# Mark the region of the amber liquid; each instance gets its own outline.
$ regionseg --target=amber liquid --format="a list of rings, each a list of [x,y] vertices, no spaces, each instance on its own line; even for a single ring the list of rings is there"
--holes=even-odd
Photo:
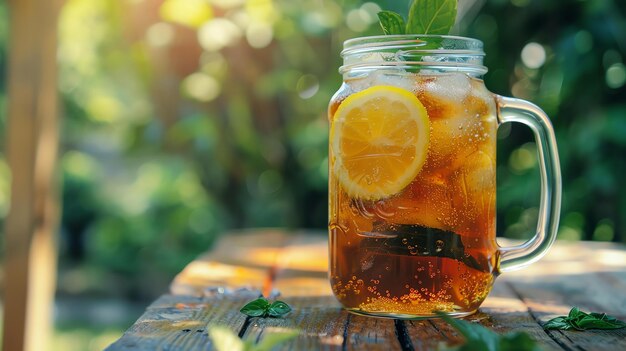
[[[496,120],[494,100],[481,81],[458,73],[426,76],[416,74],[401,76],[402,87],[414,92],[427,110],[430,122],[430,138],[426,163],[411,183],[397,194],[373,201],[351,198],[333,173],[334,156],[330,150],[329,209],[330,260],[330,278],[333,292],[345,308],[357,313],[393,317],[415,318],[432,316],[435,310],[458,315],[472,314],[487,296],[497,273],[498,253],[495,238],[495,163]],[[368,77],[353,81],[347,81],[331,101],[329,111],[330,124],[339,105],[348,95],[365,87],[377,84],[378,77]]]

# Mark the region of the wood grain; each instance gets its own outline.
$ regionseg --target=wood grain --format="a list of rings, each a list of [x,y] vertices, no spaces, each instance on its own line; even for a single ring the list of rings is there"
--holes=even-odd
[[[251,323],[245,332],[244,337],[259,341],[270,334],[283,332],[289,330],[296,330],[300,333],[296,338],[282,345],[280,350],[341,350],[344,342],[344,336],[348,315],[331,296],[307,296],[306,298],[292,297],[281,299],[289,304],[294,310],[285,318],[253,318]]]
[[[403,350],[396,334],[396,329],[394,320],[388,319],[366,317],[358,315],[350,315],[350,317],[346,333],[346,340],[347,350]]]
[[[463,339],[451,326],[440,320],[412,321],[372,318],[351,314],[342,309],[332,294],[327,277],[327,240],[325,234],[272,230],[233,233],[223,237],[215,249],[190,264],[172,283],[172,295],[167,295],[154,302],[140,319],[119,341],[109,347],[108,351],[127,350],[213,350],[206,331],[206,325],[225,325],[245,339],[258,342],[272,334],[298,329],[299,335],[275,348],[282,350],[434,350],[463,343]],[[544,350],[625,350],[626,330],[580,332],[544,331],[541,324],[554,316],[566,314],[573,305],[592,311],[609,312],[619,318],[626,319],[626,296],[619,293],[626,288],[626,250],[623,246],[598,243],[559,243],[545,259],[529,268],[498,278],[491,293],[477,313],[465,319],[487,327],[499,333],[522,331],[532,336]],[[284,318],[246,318],[237,311],[246,302],[262,294],[271,298],[279,298],[292,306],[293,311]]]
[[[225,233],[213,249],[192,262],[181,272],[175,278],[170,286],[171,294],[202,296],[208,291],[218,288],[245,288],[261,290],[268,295],[279,254],[294,235],[285,231],[266,229],[267,230],[243,231]]]
[[[261,292],[242,290],[236,292],[218,293],[212,296],[199,297],[178,295],[164,295],[152,304],[140,318],[121,338],[106,349],[110,351],[129,350],[188,350],[192,351],[213,350],[213,346],[206,329],[216,325],[225,326],[236,332],[242,329],[247,317],[238,311],[247,302],[258,297]]]
[[[529,309],[530,313],[538,324],[543,324],[550,319],[560,315],[567,315],[571,306],[576,306],[587,312],[604,312],[612,315],[622,320],[626,320],[626,296],[611,289],[607,289],[601,278],[595,274],[586,274],[581,276],[573,277],[569,279],[558,278],[541,282],[526,282],[522,283],[514,282],[510,284],[512,288]],[[599,350],[626,350],[626,329],[606,331],[599,330],[579,331],[570,331],[552,330],[546,332],[552,338],[561,346],[566,349]]]

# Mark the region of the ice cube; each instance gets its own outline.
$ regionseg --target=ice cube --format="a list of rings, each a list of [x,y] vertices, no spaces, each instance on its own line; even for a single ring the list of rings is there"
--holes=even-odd
[[[477,193],[481,193],[485,191],[491,191],[495,189],[495,161],[492,156],[487,153],[486,150],[479,150],[468,157],[462,169],[466,184],[470,187],[473,192]]]
[[[385,85],[398,87],[414,93],[416,89],[414,76],[412,76],[403,70],[393,69],[385,70],[381,69],[368,73],[370,74],[357,78],[348,80],[347,83],[352,92],[357,92],[373,86]]]
[[[464,100],[469,94],[472,89],[470,79],[467,75],[460,73],[450,73],[448,74],[444,74],[436,75],[434,80],[427,81],[424,88],[430,95],[451,104],[458,104]]]
[[[477,117],[472,115],[468,116],[462,113],[459,113],[446,118],[437,119],[431,120],[431,127],[429,151],[426,168],[431,171],[443,168],[447,168],[451,171],[457,168],[459,161],[464,163],[464,158],[477,150],[479,144],[485,140],[485,134],[489,135],[485,129],[485,124]]]
[[[491,151],[484,147],[468,156],[460,168],[454,175],[453,186],[454,190],[453,205],[458,211],[461,219],[461,232],[467,230],[469,233],[480,234],[477,230],[479,226],[484,225],[493,220],[493,214],[495,210],[495,160]]]
[[[376,202],[376,212],[386,212],[385,221],[393,223],[404,224],[412,224],[444,230],[448,230],[454,227],[455,215],[447,190],[446,184],[434,179],[422,177],[418,176],[400,195]]]

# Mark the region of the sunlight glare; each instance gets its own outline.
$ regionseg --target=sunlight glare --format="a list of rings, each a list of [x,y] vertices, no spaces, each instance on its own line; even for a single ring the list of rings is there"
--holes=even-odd
[[[595,254],[596,261],[604,265],[615,267],[619,267],[622,269],[626,268],[626,251],[622,251],[605,249],[603,250],[598,250]]]

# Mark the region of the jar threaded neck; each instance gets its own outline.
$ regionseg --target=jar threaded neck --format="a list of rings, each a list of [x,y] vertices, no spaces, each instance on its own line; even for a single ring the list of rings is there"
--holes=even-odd
[[[454,36],[428,35],[387,35],[356,38],[345,41],[341,54],[345,63],[339,68],[339,72],[344,75],[360,74],[367,71],[383,69],[415,71],[426,70],[430,73],[463,72],[473,76],[481,76],[488,71],[483,64],[484,54],[482,41],[476,39]]]

